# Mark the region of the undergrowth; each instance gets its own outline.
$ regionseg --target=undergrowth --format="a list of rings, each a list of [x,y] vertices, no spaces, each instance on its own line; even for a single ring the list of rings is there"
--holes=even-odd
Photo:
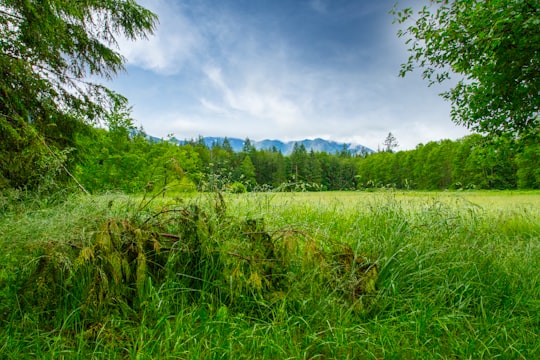
[[[540,221],[534,209],[495,213],[463,201],[453,204],[434,199],[413,206],[399,201],[390,194],[352,205],[329,201],[317,203],[296,201],[295,196],[276,198],[271,195],[244,195],[225,198],[220,194],[209,194],[185,199],[127,197],[119,195],[72,197],[48,206],[5,209],[0,224],[0,351],[3,358],[293,358],[532,358],[539,354],[540,302],[540,241]]]

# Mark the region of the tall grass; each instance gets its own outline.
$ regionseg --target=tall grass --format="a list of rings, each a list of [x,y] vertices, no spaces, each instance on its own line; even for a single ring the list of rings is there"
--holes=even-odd
[[[41,208],[6,210],[0,223],[0,353],[3,358],[155,358],[380,359],[483,358],[528,359],[538,357],[540,318],[540,233],[539,194],[513,195],[494,193],[466,194],[450,193],[329,193],[325,194],[247,194],[224,197],[206,195],[180,200],[161,198],[151,200],[119,196],[73,197],[66,201]]]

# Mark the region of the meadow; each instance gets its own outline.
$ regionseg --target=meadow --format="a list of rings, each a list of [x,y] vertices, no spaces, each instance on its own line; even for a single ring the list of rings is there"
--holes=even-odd
[[[70,196],[60,201],[30,201],[0,196],[0,358],[79,359],[420,359],[491,358],[532,359],[540,356],[540,192],[508,191],[414,192],[378,191],[360,192],[208,194],[189,195],[168,193],[133,197],[117,194],[94,196]]]

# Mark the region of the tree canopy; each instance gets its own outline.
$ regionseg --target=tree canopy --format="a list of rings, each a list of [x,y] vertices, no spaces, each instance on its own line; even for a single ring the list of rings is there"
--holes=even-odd
[[[32,172],[31,168],[15,170],[16,164],[24,168],[24,163],[31,167],[42,158],[37,149],[30,150],[37,140],[50,148],[63,149],[73,145],[74,134],[82,125],[105,119],[118,104],[127,102],[124,98],[101,85],[96,79],[112,77],[124,68],[125,60],[118,51],[117,36],[123,36],[131,40],[147,36],[154,31],[157,21],[156,15],[130,0],[0,0],[0,159],[0,182],[16,187],[27,186]]]
[[[396,7],[392,12],[397,22],[407,27],[398,31],[398,35],[405,38],[409,47],[410,57],[399,72],[402,76],[418,67],[423,68],[423,76],[430,84],[442,82],[456,75],[461,76],[452,88],[441,95],[452,102],[452,120],[476,131],[492,134],[508,134],[520,136],[539,128],[540,95],[540,0],[430,0],[428,5],[416,12],[411,8],[400,10]]]

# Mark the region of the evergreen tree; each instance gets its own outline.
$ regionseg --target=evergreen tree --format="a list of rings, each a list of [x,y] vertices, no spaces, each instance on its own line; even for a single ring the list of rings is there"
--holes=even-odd
[[[289,178],[293,179],[296,182],[306,181],[306,167],[308,154],[306,148],[304,144],[295,143],[293,147],[293,151],[289,157],[290,161],[289,172]]]
[[[246,154],[253,154],[256,150],[254,146],[252,144],[249,138],[246,138],[244,142],[243,148],[242,152]]]
[[[123,102],[124,98],[90,79],[97,77],[111,78],[123,69],[124,59],[114,48],[117,44],[115,36],[120,35],[132,39],[144,37],[153,31],[157,20],[154,14],[138,5],[133,0],[119,0],[103,1],[99,0],[71,1],[45,0],[36,1],[2,0],[0,5],[0,183],[13,187],[37,187],[42,181],[43,167],[65,166],[66,162],[62,163],[62,150],[75,146],[75,134],[84,130],[86,125],[105,118],[117,104]],[[13,166],[14,159],[18,159],[19,165]]]
[[[396,138],[395,137],[391,132],[389,132],[383,144],[384,146],[384,151],[389,152],[393,152],[395,148],[399,146],[399,145]]]

